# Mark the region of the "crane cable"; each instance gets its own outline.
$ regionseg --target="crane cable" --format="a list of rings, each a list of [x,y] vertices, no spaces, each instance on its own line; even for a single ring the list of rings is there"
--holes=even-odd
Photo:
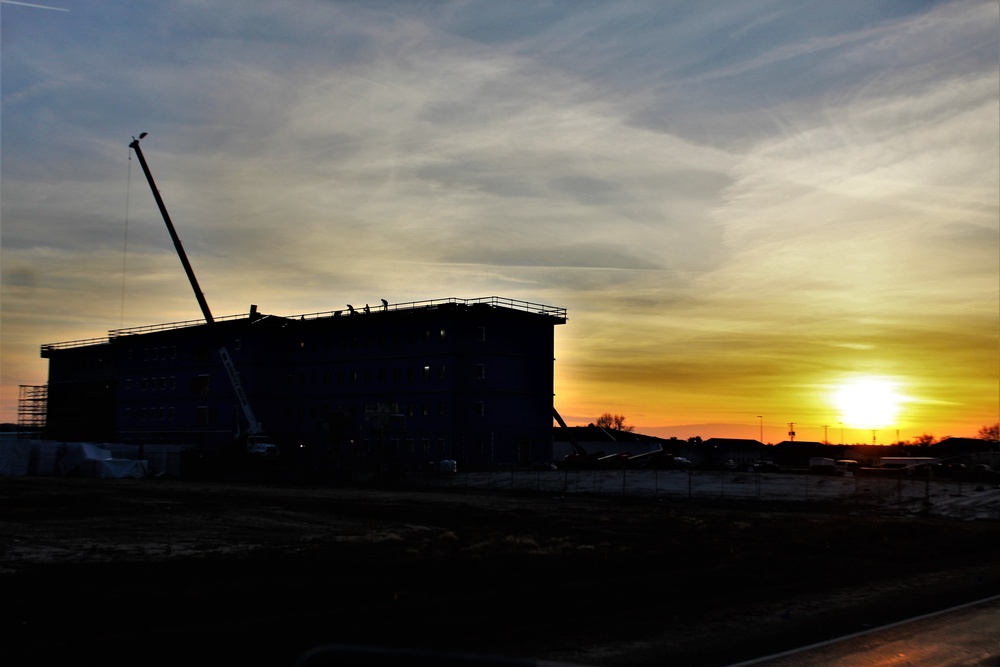
[[[129,211],[129,206],[131,175],[132,152],[129,148],[128,159],[128,170],[125,209],[125,219],[123,249],[122,272],[121,302],[120,327],[124,329],[125,295],[126,297],[126,269],[128,241]]]

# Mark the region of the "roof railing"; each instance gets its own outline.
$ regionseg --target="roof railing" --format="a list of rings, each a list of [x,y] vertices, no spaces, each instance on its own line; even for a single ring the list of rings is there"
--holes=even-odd
[[[438,308],[451,305],[471,306],[482,305],[494,308],[503,308],[552,317],[563,321],[567,320],[567,309],[527,301],[495,296],[470,299],[451,298],[405,302],[390,304],[386,302],[373,307],[368,304],[363,307],[353,309],[355,313],[419,310]],[[86,339],[46,344],[41,345],[42,356],[46,357],[48,351],[74,348],[107,343],[120,337],[187,328],[206,325],[205,319],[198,319],[113,329],[109,331],[107,337]],[[350,309],[343,309],[287,316],[271,316],[289,320],[312,320],[338,316],[348,313]],[[251,315],[244,313],[215,318],[215,323],[248,319]]]
[[[453,297],[448,298],[395,303],[396,304],[382,303],[376,306],[352,307],[355,314],[380,312],[431,309],[451,305],[459,305],[468,306],[481,304],[496,308],[506,308],[536,314],[546,315],[564,320],[568,319],[566,309],[532,302],[496,296],[465,299]],[[289,319],[317,319],[338,316],[349,313],[350,309],[346,308],[337,310],[325,311],[289,316]]]

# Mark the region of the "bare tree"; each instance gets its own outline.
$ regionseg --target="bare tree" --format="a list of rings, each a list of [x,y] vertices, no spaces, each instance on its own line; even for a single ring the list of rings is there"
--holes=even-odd
[[[980,439],[996,443],[1000,440],[1000,422],[991,425],[987,425],[982,427],[977,434]]]
[[[927,447],[935,442],[935,437],[930,434],[925,433],[920,436],[915,437],[913,440],[913,444],[923,447]]]
[[[623,415],[614,414],[606,412],[599,416],[596,422],[596,426],[624,432],[633,432],[635,427],[631,425],[625,426],[626,417]]]

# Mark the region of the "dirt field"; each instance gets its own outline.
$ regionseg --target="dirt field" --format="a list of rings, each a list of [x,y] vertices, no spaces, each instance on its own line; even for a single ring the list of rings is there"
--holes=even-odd
[[[309,647],[339,643],[430,649],[598,665],[722,665],[1000,592],[996,522],[863,516],[841,509],[742,502],[730,505],[519,494],[193,483],[172,481],[7,477],[0,480],[0,580],[3,588],[2,637],[6,664],[36,664],[76,656],[85,664],[238,663],[292,666]]]

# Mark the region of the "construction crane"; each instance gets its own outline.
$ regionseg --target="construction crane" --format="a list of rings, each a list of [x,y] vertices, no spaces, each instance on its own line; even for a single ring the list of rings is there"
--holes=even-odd
[[[247,453],[268,457],[276,456],[278,452],[277,446],[269,441],[263,433],[263,427],[254,414],[247,399],[238,375],[227,348],[223,345],[218,351],[230,383],[242,410],[244,418],[248,425],[244,433],[237,433],[237,438],[246,440],[245,445]],[[140,142],[148,133],[143,132],[128,145],[136,154],[185,271],[207,324],[214,325],[214,319],[179,237],[175,229],[140,147]]]
[[[148,134],[143,131],[137,140],[134,136],[129,146],[134,150],[151,189],[156,202],[192,287],[207,324],[213,324],[214,320],[204,295],[200,288],[196,277],[172,222],[141,150],[139,142]]]
[[[249,453],[266,457],[277,455],[277,446],[269,442],[267,437],[263,433],[263,427],[254,414],[240,382],[239,377],[227,348],[223,345],[218,351],[236,396],[248,425],[246,432],[246,449]]]

